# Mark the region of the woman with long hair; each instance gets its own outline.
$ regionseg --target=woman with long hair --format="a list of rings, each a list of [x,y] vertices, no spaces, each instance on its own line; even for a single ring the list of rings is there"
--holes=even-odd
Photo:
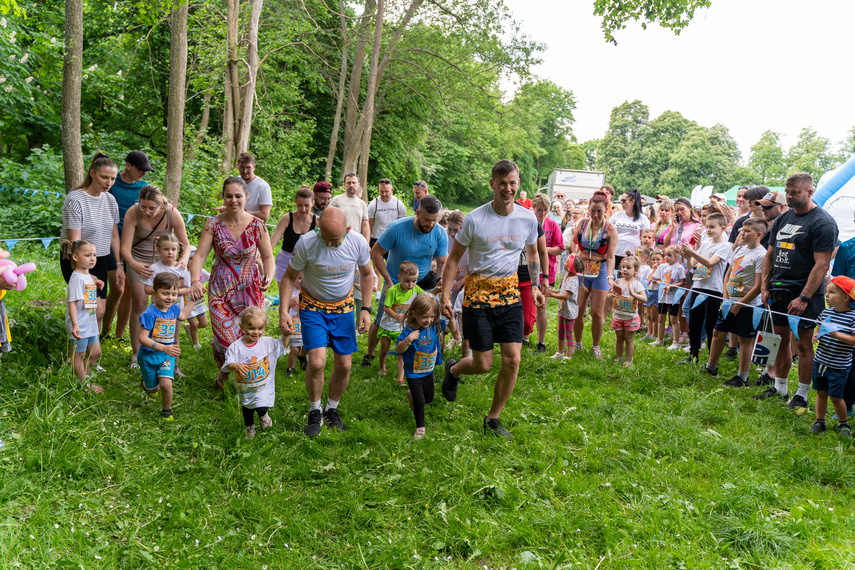
[[[615,256],[615,266],[619,267],[623,258],[629,255],[635,255],[637,249],[641,244],[641,232],[649,228],[649,222],[642,212],[643,203],[639,190],[631,188],[622,194],[620,200],[622,209],[614,213],[610,219],[611,223],[616,227],[618,235],[618,241]]]
[[[655,234],[657,246],[661,249],[665,247],[665,238],[669,233],[674,222],[673,218],[674,208],[674,202],[668,199],[664,199],[659,202],[656,220],[652,225]]]

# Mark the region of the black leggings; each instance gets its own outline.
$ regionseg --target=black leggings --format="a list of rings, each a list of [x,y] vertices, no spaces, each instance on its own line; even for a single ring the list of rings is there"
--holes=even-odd
[[[268,414],[268,407],[262,407],[252,408],[242,407],[242,410],[245,423],[245,426],[254,426],[254,414],[256,411],[260,419]]]
[[[434,399],[435,390],[434,383],[434,376],[433,373],[425,376],[416,378],[406,378],[413,402],[413,410],[417,428],[424,428],[424,405],[431,403]]]
[[[707,340],[707,347],[711,344],[714,327],[716,323],[721,304],[720,293],[710,290],[699,289],[690,291],[690,307],[692,307],[698,295],[704,294],[718,296],[716,297],[710,296],[696,307],[690,309],[689,316],[689,327],[690,355],[693,357],[698,357],[701,345],[701,334],[705,329]]]

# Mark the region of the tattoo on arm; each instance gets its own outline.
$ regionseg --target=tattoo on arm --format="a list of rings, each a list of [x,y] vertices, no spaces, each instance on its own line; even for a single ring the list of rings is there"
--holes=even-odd
[[[540,283],[541,269],[541,263],[537,260],[533,260],[529,259],[527,262],[528,267],[531,281],[538,284]]]

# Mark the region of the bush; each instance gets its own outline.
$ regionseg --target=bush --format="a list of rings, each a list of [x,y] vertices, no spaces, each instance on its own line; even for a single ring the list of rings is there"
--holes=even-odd
[[[65,326],[65,305],[59,302],[31,301],[19,306],[10,306],[7,302],[7,307],[13,347],[19,347],[4,357],[4,361],[16,361],[30,367],[43,368],[63,361],[67,350],[66,341],[68,335]],[[19,349],[27,346],[26,350]]]

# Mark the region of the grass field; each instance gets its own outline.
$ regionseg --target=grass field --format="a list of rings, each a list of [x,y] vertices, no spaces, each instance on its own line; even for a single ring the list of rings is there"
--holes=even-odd
[[[855,465],[851,443],[830,432],[818,437],[808,433],[812,415],[796,416],[781,403],[750,399],[757,389],[723,389],[718,381],[673,364],[681,355],[639,343],[634,368],[624,369],[581,354],[565,365],[525,350],[519,384],[501,419],[515,437],[511,442],[482,435],[481,422],[489,406],[496,372],[466,379],[454,404],[439,398],[426,409],[427,437],[413,442],[414,421],[403,391],[372,369],[355,368],[340,410],[349,430],[308,439],[301,435],[308,408],[302,376],[286,379],[280,362],[272,429],[246,441],[235,392],[214,389],[215,367],[206,342],[197,352],[185,341],[181,367],[189,377],[176,383],[175,422],[160,422],[158,402],[143,395],[137,374],[128,370],[130,352],[113,343],[105,345],[103,396],[86,394],[67,367],[47,363],[46,352],[62,350],[64,329],[56,330],[56,310],[34,309],[20,316],[30,327],[0,364],[0,436],[7,446],[0,454],[0,567],[136,568],[140,567],[225,568],[793,568],[836,569],[855,567],[855,519],[852,512]],[[54,257],[18,245],[12,257],[37,261],[41,269],[26,292],[7,295],[10,310],[36,299],[57,300],[66,294]],[[611,352],[614,336],[606,334],[603,353]],[[722,365],[722,378],[731,377],[735,364]],[[556,343],[552,329],[546,340],[552,354]]]

